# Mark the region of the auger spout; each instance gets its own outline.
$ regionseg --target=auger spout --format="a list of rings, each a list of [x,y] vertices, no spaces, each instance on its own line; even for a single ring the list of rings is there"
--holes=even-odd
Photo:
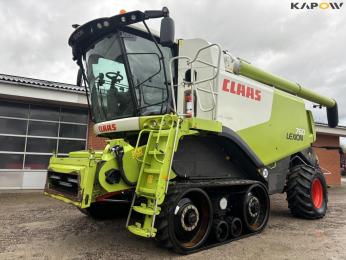
[[[327,111],[328,123],[330,127],[336,127],[338,124],[338,115],[337,102],[333,99],[323,96],[315,92],[301,86],[297,83],[288,80],[265,71],[253,65],[242,60],[238,60],[237,66],[235,66],[234,71],[235,73],[255,80],[268,85],[273,86],[276,88],[307,100],[321,105],[326,107]]]

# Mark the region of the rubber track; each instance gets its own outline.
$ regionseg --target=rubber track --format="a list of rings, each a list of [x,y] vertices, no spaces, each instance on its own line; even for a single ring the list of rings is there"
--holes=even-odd
[[[261,233],[264,229],[259,231],[242,235],[240,237],[229,239],[225,241],[217,243],[211,243],[208,241],[201,247],[194,250],[188,251],[183,251],[178,249],[174,247],[169,237],[168,226],[168,218],[167,214],[169,214],[168,207],[174,203],[176,198],[183,189],[190,188],[209,188],[231,186],[247,186],[261,182],[250,180],[226,180],[198,180],[179,182],[175,182],[171,183],[168,190],[168,194],[166,196],[165,201],[161,206],[161,213],[157,218],[157,233],[155,239],[159,246],[169,249],[172,249],[178,253],[186,255],[194,253],[215,247],[221,245],[244,238]]]

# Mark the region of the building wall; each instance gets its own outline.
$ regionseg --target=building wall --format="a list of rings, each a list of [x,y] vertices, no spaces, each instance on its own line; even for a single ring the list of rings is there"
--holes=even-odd
[[[336,186],[341,185],[340,164],[340,155],[338,150],[329,150],[321,148],[317,148],[315,147],[326,146],[339,147],[340,143],[339,136],[322,134],[318,132],[316,141],[314,144],[315,148],[314,149],[319,159],[321,167],[325,175],[326,179],[328,185],[332,186]]]
[[[93,127],[94,123],[90,120],[89,119],[88,134],[88,143],[87,145],[89,149],[102,150],[104,149],[106,145],[105,138],[102,138],[98,137],[94,134]]]

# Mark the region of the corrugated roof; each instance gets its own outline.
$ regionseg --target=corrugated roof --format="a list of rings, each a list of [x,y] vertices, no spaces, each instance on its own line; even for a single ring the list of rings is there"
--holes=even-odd
[[[318,126],[330,128],[329,127],[327,123],[319,122],[315,122],[315,125]],[[334,128],[346,130],[346,126],[342,125],[339,125]]]
[[[10,82],[28,85],[35,87],[46,87],[58,89],[63,90],[78,92],[85,92],[85,91],[84,87],[79,87],[75,85],[69,84],[50,81],[38,79],[29,78],[25,77],[9,75],[4,74],[0,74],[0,81]]]

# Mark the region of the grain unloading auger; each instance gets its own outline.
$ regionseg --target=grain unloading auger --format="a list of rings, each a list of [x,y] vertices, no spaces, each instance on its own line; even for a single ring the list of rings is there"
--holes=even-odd
[[[68,157],[53,156],[49,164],[45,194],[74,205],[91,217],[102,217],[111,211],[118,214],[125,210],[128,215],[126,225],[129,231],[142,237],[153,238],[162,246],[184,253],[188,253],[260,232],[267,224],[269,212],[269,194],[286,192],[289,207],[293,215],[309,219],[322,218],[326,213],[328,200],[325,179],[318,165],[318,161],[311,147],[316,137],[312,115],[305,107],[304,99],[326,106],[329,125],[334,128],[338,122],[336,102],[304,88],[297,84],[261,70],[235,57],[217,44],[211,44],[201,39],[181,39],[174,42],[174,25],[166,7],[161,11],[136,11],[94,20],[76,28],[69,41],[73,51],[73,57],[80,68],[78,82],[83,78],[96,136],[107,137],[107,144],[103,151],[94,150],[71,152]],[[149,19],[162,17],[160,37],[151,32],[145,21]],[[140,21],[145,27],[132,26]]]

